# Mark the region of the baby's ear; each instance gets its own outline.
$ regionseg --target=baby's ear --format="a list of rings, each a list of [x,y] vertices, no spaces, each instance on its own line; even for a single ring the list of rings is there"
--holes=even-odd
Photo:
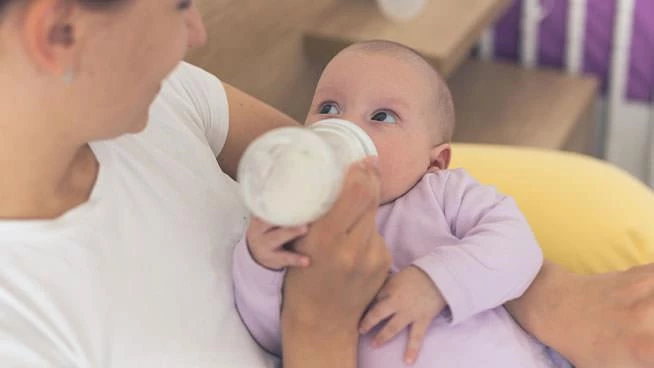
[[[432,148],[430,152],[430,164],[429,171],[435,171],[444,170],[448,168],[450,163],[451,157],[451,145],[448,143],[444,143],[439,145]]]

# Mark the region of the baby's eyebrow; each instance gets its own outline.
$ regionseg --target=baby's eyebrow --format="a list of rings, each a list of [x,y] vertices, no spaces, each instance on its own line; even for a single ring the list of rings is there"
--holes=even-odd
[[[316,94],[320,94],[331,95],[340,96],[342,95],[341,90],[343,88],[339,88],[331,85],[321,85],[316,88],[315,93]]]
[[[382,106],[395,109],[404,110],[408,110],[409,108],[409,103],[405,100],[401,98],[386,97],[379,100],[379,104]]]

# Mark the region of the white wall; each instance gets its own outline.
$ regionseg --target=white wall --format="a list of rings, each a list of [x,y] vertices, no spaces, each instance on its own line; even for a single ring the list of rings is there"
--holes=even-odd
[[[619,166],[638,178],[651,185],[650,178],[654,173],[652,171],[654,163],[652,155],[654,152],[652,149],[652,127],[654,123],[652,116],[653,110],[650,104],[636,102],[624,102],[617,107],[616,115],[620,117],[618,122],[614,124],[615,129],[609,133],[609,138],[612,142],[611,143],[615,149],[607,160]],[[605,101],[598,101],[598,116],[602,117],[606,115]]]

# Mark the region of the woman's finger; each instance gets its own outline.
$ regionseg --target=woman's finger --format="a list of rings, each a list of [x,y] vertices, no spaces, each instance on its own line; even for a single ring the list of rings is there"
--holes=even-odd
[[[429,325],[431,321],[429,319],[424,321],[416,321],[411,324],[409,338],[407,344],[407,348],[405,354],[405,364],[414,364],[417,359],[423,340]]]
[[[375,303],[369,311],[365,315],[360,324],[360,334],[366,334],[377,325],[391,316],[397,311],[393,303],[388,299],[384,299]]]
[[[377,208],[379,202],[379,177],[372,163],[364,161],[351,165],[339,197],[331,210],[320,220],[315,224],[334,234],[346,233],[357,220],[368,212],[371,207]]]

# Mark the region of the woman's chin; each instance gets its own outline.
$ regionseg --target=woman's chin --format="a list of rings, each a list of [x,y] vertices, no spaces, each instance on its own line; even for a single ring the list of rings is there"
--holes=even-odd
[[[126,134],[136,134],[142,132],[147,126],[149,119],[149,108],[146,111],[138,115],[134,115],[131,119],[127,120],[127,119],[124,120],[127,124],[123,126],[116,130],[111,138],[116,138]]]
[[[149,119],[149,108],[144,114],[134,121],[129,132],[129,133],[133,133],[133,134],[142,132],[147,126]]]

